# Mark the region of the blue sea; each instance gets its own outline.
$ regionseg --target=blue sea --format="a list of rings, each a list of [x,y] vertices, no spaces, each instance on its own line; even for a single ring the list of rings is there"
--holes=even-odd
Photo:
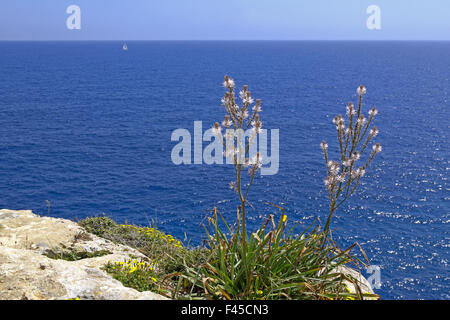
[[[328,209],[327,194],[324,186],[325,168],[319,144],[324,139],[329,143],[331,156],[335,156],[338,147],[332,118],[339,113],[344,114],[347,101],[357,102],[356,87],[363,83],[368,89],[363,101],[366,112],[373,104],[380,110],[375,123],[381,132],[376,140],[382,144],[383,150],[369,168],[356,194],[336,212],[332,225],[335,239],[342,248],[358,242],[366,253],[371,263],[381,267],[381,288],[375,291],[384,299],[450,299],[450,191],[449,177],[450,101],[450,42],[128,42],[128,51],[122,51],[122,42],[0,42],[0,208],[30,209],[39,214],[74,219],[104,213],[119,221],[146,225],[155,220],[160,229],[193,244],[199,244],[204,239],[203,224],[215,205],[232,221],[235,217],[236,198],[228,186],[235,173],[231,165],[176,165],[171,162],[172,131],[181,127],[193,132],[194,121],[203,121],[204,130],[223,118],[224,110],[220,101],[225,89],[221,85],[225,73],[234,78],[238,87],[248,84],[253,96],[262,99],[263,128],[280,128],[280,165],[278,175],[256,177],[250,199],[254,207],[249,214],[249,225],[255,229],[268,214],[281,215],[274,207],[264,204],[270,202],[284,206],[290,223],[300,223],[300,230],[319,217],[324,223]]]

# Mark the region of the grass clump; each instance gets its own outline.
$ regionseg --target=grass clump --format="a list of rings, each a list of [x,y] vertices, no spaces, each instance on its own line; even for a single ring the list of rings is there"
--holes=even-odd
[[[287,230],[287,218],[283,213],[277,224],[271,215],[256,232],[252,233],[246,241],[244,248],[242,236],[230,227],[216,209],[214,216],[209,220],[213,231],[209,236],[208,247],[212,254],[209,260],[194,268],[186,265],[186,271],[181,278],[185,285],[181,294],[177,297],[193,299],[198,298],[235,300],[275,300],[286,299],[309,300],[352,300],[378,296],[368,293],[364,293],[357,289],[356,293],[351,293],[346,283],[353,283],[355,288],[359,288],[357,281],[348,275],[337,271],[337,267],[357,261],[346,251],[340,251],[327,237],[327,233],[321,231],[317,225],[297,236],[293,235],[293,229]],[[229,236],[219,229],[219,220],[224,224]]]
[[[113,253],[107,250],[100,250],[91,252],[87,251],[69,250],[60,251],[52,250],[45,250],[44,255],[52,259],[59,260],[72,261],[76,261],[84,259],[98,257],[106,255]]]

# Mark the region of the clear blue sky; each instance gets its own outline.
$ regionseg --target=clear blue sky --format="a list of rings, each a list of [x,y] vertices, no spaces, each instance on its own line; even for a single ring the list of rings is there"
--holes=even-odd
[[[450,0],[276,0],[69,0],[0,0],[0,40],[450,40]],[[72,4],[78,5],[81,9],[81,30],[67,30],[66,25],[67,14],[65,9]],[[381,8],[381,30],[368,30],[366,26],[367,15],[366,8],[373,3]]]

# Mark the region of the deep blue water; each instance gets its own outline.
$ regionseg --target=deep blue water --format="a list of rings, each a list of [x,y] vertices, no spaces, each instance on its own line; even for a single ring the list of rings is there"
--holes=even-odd
[[[129,52],[122,52],[120,42],[0,42],[0,208],[31,209],[40,214],[48,214],[46,200],[50,201],[50,216],[76,219],[104,212],[118,220],[144,224],[154,218],[162,230],[198,244],[203,236],[202,223],[212,207],[218,205],[231,221],[235,216],[234,206],[236,199],[228,186],[233,176],[233,167],[204,165],[176,166],[171,161],[171,132],[177,128],[188,128],[192,133],[194,120],[202,120],[205,128],[222,119],[224,113],[219,101],[224,91],[220,84],[227,73],[236,80],[238,86],[248,84],[254,97],[263,100],[262,120],[265,128],[280,128],[280,169],[278,175],[257,177],[250,199],[256,210],[249,213],[250,224],[254,227],[269,213],[276,213],[264,201],[281,204],[286,207],[289,221],[309,225],[317,216],[325,220],[328,205],[323,182],[325,171],[319,145],[323,138],[336,150],[335,129],[330,119],[338,113],[345,113],[345,105],[350,100],[356,101],[356,87],[362,83],[368,88],[365,107],[376,105],[380,112],[376,121],[383,150],[369,169],[356,195],[337,212],[333,223],[334,235],[342,247],[357,242],[364,248],[372,264],[381,266],[382,288],[376,291],[385,299],[450,299],[449,251],[450,193],[449,175],[450,73],[450,43],[442,42],[128,42]]]

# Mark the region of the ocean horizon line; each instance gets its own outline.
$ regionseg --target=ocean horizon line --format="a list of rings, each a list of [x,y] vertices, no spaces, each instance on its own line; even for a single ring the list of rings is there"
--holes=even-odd
[[[450,39],[444,40],[429,40],[431,39],[423,40],[416,40],[394,39],[376,39],[372,40],[362,39],[302,39],[295,40],[277,39],[272,40],[268,39],[184,39],[186,40],[178,39],[131,39],[133,40],[125,39],[115,39],[111,40],[101,39],[94,39],[82,40],[78,39],[74,40],[50,39],[35,39],[33,40],[29,39],[23,40],[9,39],[0,39],[0,42],[121,42],[125,41],[130,42],[428,42],[426,43],[435,42],[450,42]]]

